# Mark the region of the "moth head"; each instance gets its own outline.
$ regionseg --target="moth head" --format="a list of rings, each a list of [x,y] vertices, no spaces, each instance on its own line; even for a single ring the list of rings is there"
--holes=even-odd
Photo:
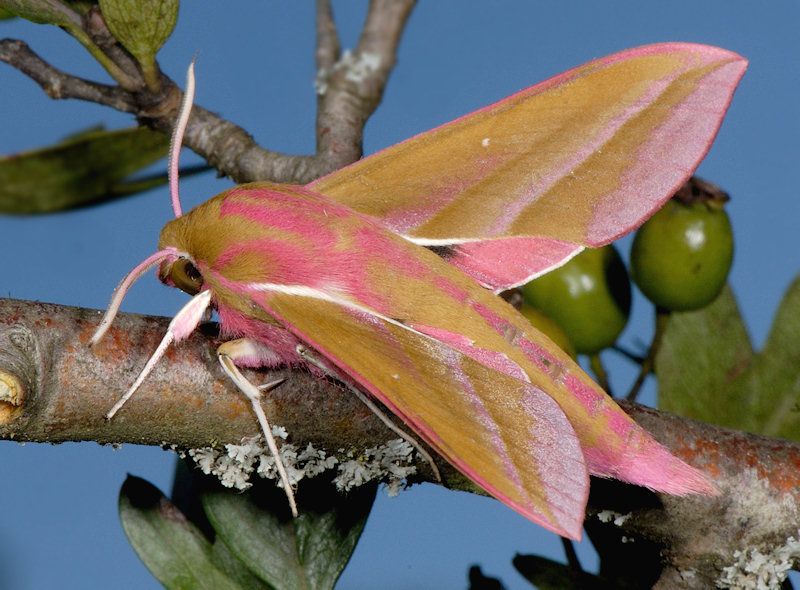
[[[203,277],[189,256],[172,242],[162,245],[158,252],[148,257],[127,274],[115,290],[105,314],[89,342],[90,346],[98,342],[110,327],[129,288],[140,276],[153,267],[158,266],[159,276],[163,282],[175,286],[192,295],[190,301],[173,317],[161,342],[131,387],[106,415],[106,419],[111,419],[139,387],[172,342],[180,341],[185,338],[197,327],[212,305],[211,291],[203,288],[204,284]],[[181,219],[182,213],[178,191],[178,157],[192,104],[194,88],[193,62],[187,74],[187,87],[171,142],[169,172],[170,189],[176,221]]]

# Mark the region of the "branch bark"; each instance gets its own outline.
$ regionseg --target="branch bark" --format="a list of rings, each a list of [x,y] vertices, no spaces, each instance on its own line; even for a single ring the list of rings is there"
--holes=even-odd
[[[121,313],[102,343],[89,350],[89,339],[102,315],[100,311],[0,298],[0,438],[24,441],[51,442],[93,440],[103,444],[130,442],[188,449],[238,442],[260,432],[247,400],[231,385],[218,366],[214,351],[219,342],[209,325],[171,350],[124,409],[110,422],[102,416],[126,390],[162,337],[170,319]],[[736,551],[773,555],[800,530],[800,444],[757,436],[681,418],[628,402],[622,406],[656,438],[684,460],[704,471],[721,490],[720,496],[682,498],[660,495],[615,481],[594,480],[587,515],[587,531],[597,540],[605,568],[633,569],[644,561],[640,553],[632,563],[631,554],[646,547],[653,561],[664,561],[659,588],[713,587],[721,575],[747,575]],[[309,443],[336,456],[338,449],[364,450],[397,437],[344,387],[301,370],[278,369],[247,372],[256,383],[282,378],[286,381],[265,395],[264,406],[272,422],[288,429],[290,441],[302,448]],[[452,470],[445,469],[445,487],[462,489],[470,487]],[[435,481],[425,462],[418,463],[419,480]]]
[[[100,311],[0,298],[0,373],[8,390],[18,388],[19,395],[7,395],[0,403],[0,438],[23,441],[52,442],[93,440],[102,444],[125,443],[172,445],[184,449],[239,442],[245,437],[257,435],[261,432],[248,402],[228,380],[216,360],[215,324],[208,325],[170,351],[136,394],[112,421],[105,421],[104,414],[130,385],[165,333],[169,318],[120,313],[105,338],[91,349],[87,344],[102,315]],[[285,382],[265,395],[265,409],[275,424],[284,425],[297,440],[315,443],[323,447],[366,446],[394,437],[371,412],[336,382],[314,378],[309,372],[282,370],[245,371],[255,383],[285,378]]]
[[[635,586],[669,589],[770,587],[781,582],[780,573],[796,567],[800,556],[800,545],[797,541],[800,528],[800,444],[728,429],[683,418],[630,402],[620,402],[621,406],[641,425],[678,456],[703,471],[720,489],[720,495],[712,498],[695,496],[684,498],[662,495],[656,498],[642,489],[612,481],[593,481],[585,527],[600,555],[604,574],[613,579],[634,580]]]

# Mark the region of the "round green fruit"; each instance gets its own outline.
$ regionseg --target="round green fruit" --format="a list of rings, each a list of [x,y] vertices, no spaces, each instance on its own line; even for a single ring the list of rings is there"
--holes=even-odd
[[[601,248],[584,250],[564,265],[528,283],[521,288],[525,300],[555,320],[562,328],[578,353],[593,354],[612,345],[625,327],[629,315],[631,298],[630,283],[625,267],[613,245],[608,245]]]
[[[530,305],[527,301],[523,301],[520,307],[519,311],[532,325],[549,338],[565,352],[574,359],[577,353],[574,346],[563,328],[553,319],[540,310]]]
[[[733,257],[733,239],[730,221],[720,203],[697,201],[687,204],[673,198],[638,230],[634,239],[631,252],[631,273],[634,281],[645,296],[657,306],[670,311],[689,311],[704,307],[716,298],[725,284]]]

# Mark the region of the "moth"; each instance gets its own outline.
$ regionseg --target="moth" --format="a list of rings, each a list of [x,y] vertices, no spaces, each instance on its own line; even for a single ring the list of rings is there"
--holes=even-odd
[[[301,365],[335,376],[389,410],[433,450],[494,497],[540,525],[565,537],[580,538],[590,475],[617,479],[671,494],[715,494],[717,488],[698,471],[678,459],[629,418],[575,362],[496,294],[559,266],[586,247],[601,246],[638,227],[684,183],[710,147],[747,62],[735,53],[703,45],[671,43],[638,47],[589,62],[303,186],[260,182],[233,187],[183,215],[177,192],[177,155],[189,114],[194,85],[191,69],[171,152],[170,172],[175,218],[162,229],[158,251],[132,270],[118,286],[92,342],[97,342],[110,325],[130,284],[155,265],[161,281],[193,296],[174,317],[163,340],[126,395],[109,413],[110,418],[140,385],[169,345],[191,334],[210,307],[218,313],[222,334],[232,339],[218,348],[219,361],[238,387],[251,401],[275,458],[279,456],[260,402],[262,391],[242,375],[238,368]],[[283,484],[295,512],[293,493],[283,472]]]

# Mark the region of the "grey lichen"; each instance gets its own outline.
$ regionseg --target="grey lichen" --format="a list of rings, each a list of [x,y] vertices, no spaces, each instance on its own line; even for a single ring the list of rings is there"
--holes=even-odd
[[[414,450],[412,445],[403,439],[389,440],[386,444],[368,448],[356,458],[354,452],[347,453],[348,459],[338,464],[339,473],[333,481],[339,490],[346,491],[375,479],[387,479],[387,491],[391,497],[398,494],[406,478],[416,472],[416,467],[410,464]]]
[[[378,53],[364,51],[354,53],[349,50],[345,50],[342,54],[340,59],[331,68],[318,71],[313,84],[318,95],[323,95],[327,92],[328,86],[328,81],[333,73],[340,71],[344,71],[345,80],[354,84],[360,84],[381,67],[382,60],[382,56]]]
[[[779,587],[800,557],[800,542],[791,535],[784,544],[766,553],[757,548],[751,548],[743,550],[736,550],[733,555],[735,563],[722,569],[722,576],[715,582],[718,588],[765,590]]]
[[[331,469],[337,469],[338,473],[333,480],[339,491],[346,491],[376,479],[385,481],[389,495],[396,495],[405,485],[406,478],[416,472],[416,468],[412,463],[415,454],[412,445],[401,439],[390,440],[385,444],[365,449],[359,453],[355,451],[343,452],[342,460],[309,444],[303,449],[286,441],[287,433],[284,428],[273,426],[272,431],[275,437],[284,441],[280,447],[280,456],[285,466],[290,484],[294,486],[305,477],[313,477]],[[262,436],[243,440],[241,444],[227,444],[222,448],[189,449],[188,454],[203,472],[218,477],[224,486],[241,490],[251,487],[250,478],[254,472],[260,476],[271,479],[278,479],[275,459],[270,453]]]
[[[622,514],[612,510],[604,510],[597,513],[597,517],[601,522],[606,523],[613,521],[615,526],[621,526],[631,517],[630,513],[626,514]]]

